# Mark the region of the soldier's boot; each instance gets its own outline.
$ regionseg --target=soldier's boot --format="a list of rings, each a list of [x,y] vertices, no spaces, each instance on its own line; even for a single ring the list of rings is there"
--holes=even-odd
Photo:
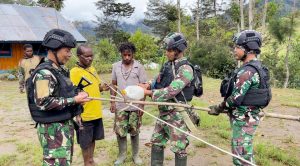
[[[175,153],[175,166],[186,166],[187,164],[187,156],[185,155],[183,156],[179,154]]]
[[[123,137],[117,136],[117,140],[119,149],[119,154],[117,159],[114,164],[116,166],[117,166],[124,163],[125,159],[126,159],[127,151],[127,137]]]
[[[151,166],[163,166],[164,156],[164,148],[160,146],[154,145],[152,145],[151,152]]]
[[[140,165],[142,164],[142,160],[139,156],[139,136],[138,134],[135,136],[131,136],[131,140],[132,150],[133,160],[136,165]]]

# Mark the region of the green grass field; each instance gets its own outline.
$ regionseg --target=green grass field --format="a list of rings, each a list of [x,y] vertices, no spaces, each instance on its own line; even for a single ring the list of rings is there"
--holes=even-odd
[[[36,166],[41,164],[42,152],[36,135],[36,131],[33,127],[28,125],[30,121],[23,118],[27,112],[25,95],[18,95],[17,81],[9,82],[2,80],[0,88],[1,95],[0,98],[0,121],[2,124],[0,127],[0,166],[5,166],[16,165],[20,166],[31,165]],[[281,166],[287,165],[292,166],[300,166],[300,153],[299,122],[295,122],[266,118],[260,126],[254,140],[256,164],[266,166],[272,166],[276,165]],[[230,151],[231,130],[227,115],[213,116],[209,116],[206,112],[198,111],[201,117],[201,125],[199,128],[202,138],[218,146]],[[95,158],[97,165],[112,165],[117,156],[118,152],[117,144],[112,130],[113,126],[113,117],[104,117],[104,122],[106,134],[106,139],[96,143]],[[292,89],[273,89],[273,99],[271,104],[265,111],[271,110],[276,113],[299,115],[299,107],[300,91]],[[191,144],[188,148],[189,159],[191,159],[191,164],[196,164],[201,162],[199,156],[203,157],[208,165],[231,165],[231,158],[222,153],[212,149],[207,145],[201,142],[192,139]],[[204,96],[200,98],[196,98],[190,103],[196,106],[205,107],[220,102],[219,88],[220,80],[213,79],[204,77]],[[74,151],[73,165],[83,165],[81,150],[76,143]],[[144,165],[150,165],[150,150],[141,144],[141,156],[145,163]],[[155,120],[147,115],[143,115],[143,125],[142,130],[147,130],[155,124]],[[174,165],[174,155],[168,152],[165,156],[165,161],[166,165]],[[130,140],[128,143],[128,155],[125,166],[132,166],[131,156]],[[157,116],[158,112],[156,106],[146,106],[145,110]],[[110,78],[110,74],[102,74],[101,77],[105,82],[109,82]],[[109,108],[109,102],[103,102],[105,111]],[[108,92],[104,92],[101,97],[109,98]],[[153,76],[156,71],[150,71],[147,75]],[[147,142],[151,138],[142,138],[143,142]],[[224,164],[221,157],[226,158]],[[5,154],[4,150],[11,151]],[[151,134],[152,130],[146,132]]]

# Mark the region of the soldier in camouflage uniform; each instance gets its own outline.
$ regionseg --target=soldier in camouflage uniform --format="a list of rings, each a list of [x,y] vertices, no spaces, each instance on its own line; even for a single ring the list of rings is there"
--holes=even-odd
[[[229,114],[232,131],[232,153],[245,159],[253,163],[254,163],[253,152],[253,138],[256,130],[258,126],[260,120],[259,113],[261,107],[257,106],[253,104],[243,104],[250,101],[254,98],[262,100],[265,100],[259,96],[255,96],[251,99],[247,97],[247,93],[251,90],[258,90],[261,83],[261,79],[258,71],[253,68],[249,66],[249,64],[260,63],[257,59],[257,55],[260,54],[260,49],[262,40],[261,36],[258,32],[251,30],[245,30],[238,34],[234,37],[235,47],[234,52],[236,60],[240,60],[244,63],[239,69],[235,70],[236,75],[235,78],[232,78],[233,85],[232,90],[228,95],[222,103],[218,105],[210,106],[209,114],[214,115],[218,115],[225,110],[229,110],[228,113]],[[233,158],[234,165],[248,165],[248,164],[236,158]]]
[[[61,66],[67,62],[71,56],[71,48],[76,47],[76,41],[70,33],[59,29],[53,29],[46,34],[42,45],[49,49],[47,58],[36,68],[32,75],[28,80],[27,87],[29,108],[33,119],[37,122],[37,132],[39,140],[43,149],[43,166],[67,166],[71,164],[72,160],[73,148],[74,126],[72,119],[74,116],[80,114],[79,106],[85,102],[89,101],[85,92],[79,92],[76,96],[75,90],[68,76],[68,72]]]
[[[150,91],[152,83],[141,85],[139,85],[145,89],[145,94],[152,96],[153,101],[162,102],[182,102],[184,97],[186,100],[190,101],[192,96],[189,96],[192,94],[185,94],[185,92],[183,96],[184,89],[189,89],[191,83],[194,78],[193,71],[192,67],[186,63],[187,59],[184,55],[184,51],[187,47],[187,43],[183,35],[179,33],[170,33],[164,40],[165,47],[166,51],[166,55],[172,68],[168,68],[170,75],[165,75],[162,79],[160,74],[157,79],[152,82],[160,82],[166,79],[171,78],[170,82],[167,83],[163,88],[159,89],[153,89],[154,85]],[[164,158],[164,149],[169,139],[171,143],[171,151],[175,153],[175,166],[187,166],[187,154],[186,149],[189,144],[189,140],[187,136],[183,133],[157,120],[155,127],[154,132],[151,139],[152,144],[151,157],[151,166],[162,166]],[[189,132],[188,128],[184,121],[183,116],[177,110],[174,106],[159,106],[159,118],[185,131]]]

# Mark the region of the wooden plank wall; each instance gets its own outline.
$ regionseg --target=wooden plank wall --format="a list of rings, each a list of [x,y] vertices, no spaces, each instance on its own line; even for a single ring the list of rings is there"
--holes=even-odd
[[[19,44],[20,43],[16,44],[12,44],[12,57],[0,57],[0,70],[4,70],[15,69],[18,67],[19,60],[23,58],[23,44]]]

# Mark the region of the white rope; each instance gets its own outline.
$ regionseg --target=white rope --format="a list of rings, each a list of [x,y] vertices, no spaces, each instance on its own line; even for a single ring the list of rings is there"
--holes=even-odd
[[[136,108],[150,116],[155,119],[163,123],[167,124],[167,125],[176,129],[183,133],[196,139],[216,149],[222,152],[232,156],[239,159],[239,160],[243,160],[242,161],[253,166],[257,166],[255,164],[250,162],[251,161],[245,160],[245,159],[241,157],[231,153],[216,146],[206,141],[191,134],[169,123],[162,120],[163,119],[158,118],[155,116],[140,108],[134,105],[129,103],[130,104],[126,104]]]

